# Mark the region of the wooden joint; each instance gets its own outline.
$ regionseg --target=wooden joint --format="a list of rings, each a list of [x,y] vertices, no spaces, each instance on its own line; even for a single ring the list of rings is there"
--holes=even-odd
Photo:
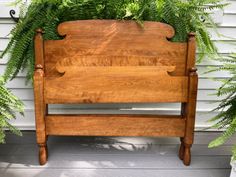
[[[196,73],[197,72],[197,68],[193,67],[189,69],[190,73],[195,72]]]
[[[191,148],[192,146],[192,144],[190,144],[184,143],[184,147],[187,148]]]
[[[193,67],[189,69],[190,76],[197,76],[197,68]]]
[[[35,68],[36,70],[39,69],[43,70],[43,66],[40,64],[36,64]]]
[[[37,145],[41,148],[43,148],[47,147],[46,143],[40,143]]]
[[[188,32],[188,41],[190,42],[194,42],[195,40],[196,34],[194,32],[190,32],[189,34]]]
[[[43,68],[36,68],[34,76],[37,78],[42,78],[44,76],[44,72]]]
[[[44,65],[44,43],[42,34],[44,33],[42,29],[37,29],[36,32],[35,39],[34,43],[35,41],[35,69],[43,69]]]

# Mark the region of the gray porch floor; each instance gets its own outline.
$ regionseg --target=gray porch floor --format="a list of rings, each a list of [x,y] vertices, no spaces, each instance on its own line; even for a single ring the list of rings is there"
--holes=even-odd
[[[25,131],[23,137],[19,137],[9,134],[7,137],[7,144],[0,145],[0,177],[184,177],[229,177],[230,171],[230,165],[231,145],[236,141],[236,137],[232,138],[227,144],[221,147],[213,149],[207,149],[207,143],[219,134],[212,132],[199,132],[195,133],[195,143],[192,148],[192,161],[191,166],[185,167],[177,157],[179,142],[179,138],[157,138],[135,137],[49,137],[48,143],[49,149],[49,160],[46,166],[38,166],[38,150],[35,139],[35,133]]]

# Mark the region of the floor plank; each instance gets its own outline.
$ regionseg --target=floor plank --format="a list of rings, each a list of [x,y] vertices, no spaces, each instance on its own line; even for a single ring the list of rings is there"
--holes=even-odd
[[[49,137],[48,143],[49,147],[49,162],[44,166],[38,166],[38,148],[36,144],[34,132],[23,132],[24,136],[18,137],[7,133],[7,144],[0,145],[0,177],[60,177],[78,177],[82,176],[101,177],[115,176],[122,177],[157,177],[178,177],[182,176],[195,177],[228,177],[230,172],[230,160],[232,144],[236,140],[235,136],[223,146],[213,149],[208,149],[207,145],[213,139],[219,135],[219,133],[211,132],[199,132],[195,133],[195,143],[192,148],[192,164],[188,167],[184,166],[178,158],[179,138],[161,138],[139,137],[53,137]]]
[[[148,168],[146,169],[153,168],[157,169],[159,168],[163,168],[167,169],[171,168],[176,169],[192,169],[207,168],[212,169],[216,168],[220,169],[225,168],[227,169],[230,168],[230,160],[229,156],[193,156],[191,166],[187,167],[179,160],[177,156],[156,156],[152,154],[138,155],[116,154],[112,154],[102,155],[96,154],[88,155],[90,154],[74,155],[69,156],[65,153],[60,155],[55,155],[52,151],[49,157],[49,162],[44,166],[39,166],[37,156],[1,156],[1,160],[3,164],[2,168],[8,167],[13,168],[76,168],[80,169],[85,168],[96,168],[94,169],[103,168]]]
[[[134,169],[98,169],[100,170],[94,169],[82,169],[84,170],[76,169],[51,169],[47,170],[43,169],[8,169],[6,170],[0,170],[0,174],[4,174],[0,177],[181,177],[185,176],[190,177],[228,177],[230,173],[230,171],[229,170],[219,169],[212,169],[184,170],[172,170],[152,169],[147,170],[145,169],[138,169],[140,170]]]
[[[161,137],[163,138],[155,137],[83,137],[75,136],[77,137],[57,136],[50,136],[49,139],[49,143],[74,142],[78,142],[87,144],[90,143],[94,144],[94,141],[99,144],[105,144],[110,143],[108,144],[119,142],[137,144],[179,144],[179,139],[177,138]],[[34,144],[36,143],[35,132],[33,131],[24,131],[22,137],[17,136],[12,134],[7,134],[7,144]],[[207,144],[212,140],[221,134],[218,132],[196,132],[194,138],[194,144]],[[235,135],[225,144],[230,145],[231,145],[235,144],[236,140],[236,135]]]
[[[153,154],[162,156],[165,155],[176,155],[179,149],[179,145],[162,145],[142,144],[144,145],[134,144],[95,144],[81,144],[78,142],[67,142],[69,143],[53,144],[49,143],[48,147],[53,154],[58,155],[65,153],[68,155],[81,154]],[[35,144],[24,144],[20,145],[14,144],[7,144],[2,146],[1,147],[0,156],[14,156],[21,155],[32,156],[38,153],[38,146]],[[231,155],[231,151],[232,147],[231,145],[226,145],[216,148],[210,149],[205,145],[201,145],[195,144],[192,148],[192,155],[195,156],[199,155],[202,156],[206,155],[209,156],[214,156],[217,154],[218,156],[225,155]]]

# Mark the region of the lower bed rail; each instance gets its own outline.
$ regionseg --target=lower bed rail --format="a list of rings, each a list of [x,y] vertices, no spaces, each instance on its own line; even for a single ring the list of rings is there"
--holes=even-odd
[[[46,119],[46,135],[65,135],[96,136],[165,136],[180,137],[184,137],[185,129],[185,119],[180,116],[169,116],[165,115],[161,116],[153,115],[47,115],[45,121]]]

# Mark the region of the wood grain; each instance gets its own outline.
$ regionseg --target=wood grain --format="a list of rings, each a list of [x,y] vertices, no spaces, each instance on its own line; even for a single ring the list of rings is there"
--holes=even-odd
[[[35,44],[35,62],[34,83],[34,90],[35,110],[36,134],[37,141],[39,148],[39,163],[43,166],[46,162],[47,153],[46,148],[46,138],[47,140],[45,126],[46,128],[45,122],[46,106],[44,98],[44,52],[43,48],[44,48],[43,42],[42,31],[41,29],[38,29],[35,38],[34,42]]]
[[[175,77],[168,75],[167,71],[173,71],[175,67],[67,67],[58,69],[65,74],[61,77],[56,78],[54,77],[45,77],[45,103],[52,103],[122,103],[159,102],[187,102],[188,82],[188,78],[184,76]]]
[[[182,117],[178,116],[164,116],[130,115],[70,115],[47,115],[46,118],[46,130],[48,135],[71,135],[94,136],[155,136],[184,136],[184,128],[185,130],[184,121],[185,121]]]
[[[191,153],[190,149],[193,143],[194,139],[194,132],[196,108],[196,104],[198,85],[198,77],[197,70],[195,67],[195,55],[196,47],[195,34],[191,33],[189,34],[188,45],[188,56],[187,60],[186,71],[188,72],[189,78],[188,100],[184,107],[183,108],[182,112],[186,118],[186,122],[185,135],[183,140],[185,149],[184,148],[184,152],[183,161],[185,165],[190,165],[191,159]]]
[[[47,76],[58,76],[55,67],[56,63],[67,60],[67,65],[74,66],[125,66],[162,65],[168,65],[172,64],[176,66],[176,71],[172,74],[177,75],[185,75],[185,69],[187,50],[187,43],[170,42],[169,39],[174,36],[174,31],[172,27],[166,24],[155,22],[144,22],[142,27],[133,21],[98,20],[84,20],[82,21],[66,22],[59,25],[58,30],[61,35],[66,37],[62,40],[45,41],[45,60],[46,66],[45,71]]]
[[[43,32],[42,29],[38,29],[37,28],[35,37],[34,41],[35,45],[34,44],[35,50],[35,68],[38,69],[43,69],[44,67],[44,44],[43,35],[42,37]]]
[[[36,55],[35,76],[35,97],[37,137],[40,148],[40,164],[45,164],[47,160],[47,147],[46,143],[47,135],[121,136],[174,136],[181,137],[182,143],[180,150],[180,157],[183,161],[185,165],[189,165],[191,160],[191,153],[190,149],[193,142],[193,135],[196,105],[197,79],[198,81],[195,65],[195,35],[190,33],[188,42],[182,43],[169,41],[174,35],[174,29],[169,25],[157,22],[144,22],[142,27],[133,21],[99,20],[85,20],[81,21],[66,22],[59,25],[58,29],[58,33],[65,38],[61,40],[53,40],[43,41],[42,34],[42,30],[38,30],[35,39],[35,51]],[[47,104],[82,103],[151,103],[161,102],[165,102],[169,103],[178,102],[182,103],[181,115],[158,116],[142,115],[48,115]]]

